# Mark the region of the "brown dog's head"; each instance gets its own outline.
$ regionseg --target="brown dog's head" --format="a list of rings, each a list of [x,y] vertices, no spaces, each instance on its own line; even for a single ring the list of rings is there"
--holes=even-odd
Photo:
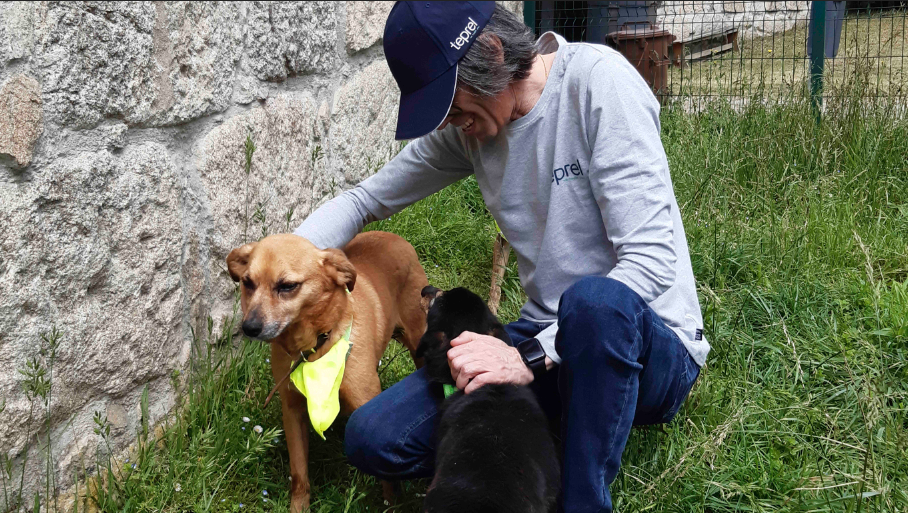
[[[346,290],[353,290],[356,279],[356,271],[343,252],[336,249],[320,250],[304,238],[290,234],[269,236],[257,242],[244,245],[231,251],[227,258],[227,266],[232,279],[241,284],[242,329],[247,336],[261,340],[279,342],[290,355],[316,348],[322,354],[330,348],[326,342],[328,338],[324,334],[331,333],[344,318],[347,308]]]

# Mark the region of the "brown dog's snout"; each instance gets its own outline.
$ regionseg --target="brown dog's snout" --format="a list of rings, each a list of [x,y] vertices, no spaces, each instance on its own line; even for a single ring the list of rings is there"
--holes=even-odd
[[[242,329],[245,335],[251,338],[255,338],[261,334],[263,327],[263,321],[257,309],[252,311],[242,323]]]

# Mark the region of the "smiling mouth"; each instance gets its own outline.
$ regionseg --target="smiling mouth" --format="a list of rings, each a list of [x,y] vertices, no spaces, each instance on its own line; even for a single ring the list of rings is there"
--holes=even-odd
[[[462,125],[460,126],[461,132],[465,133],[469,132],[472,128],[474,124],[474,119],[472,118],[466,122]]]

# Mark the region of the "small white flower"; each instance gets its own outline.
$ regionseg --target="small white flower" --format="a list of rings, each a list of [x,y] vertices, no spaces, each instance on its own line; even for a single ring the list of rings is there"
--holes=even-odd
[[[249,421],[251,420],[247,417],[242,417],[242,421],[245,423],[251,422]]]
[[[267,498],[263,498],[263,502],[267,503],[268,501],[268,499]]]
[[[180,483],[176,483],[174,486],[174,488],[176,492],[180,492],[181,491],[181,487]]]
[[[239,507],[242,508],[244,507],[244,504],[243,503],[239,503]]]
[[[221,501],[222,503],[226,501],[226,499],[221,499]]]
[[[268,492],[267,490],[263,490],[262,492],[264,496],[268,496]]]
[[[240,428],[242,429],[240,430],[245,430],[245,426],[244,426]]]
[[[132,464],[132,469],[136,469],[137,467],[137,465],[136,464]]]
[[[263,432],[263,428],[261,426],[257,425],[253,427],[253,431],[257,433],[257,434],[261,434]]]
[[[270,363],[270,358],[266,358],[266,362],[269,363]]]

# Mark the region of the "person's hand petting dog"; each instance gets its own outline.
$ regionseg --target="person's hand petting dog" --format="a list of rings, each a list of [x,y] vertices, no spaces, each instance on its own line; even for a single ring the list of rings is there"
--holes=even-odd
[[[534,378],[533,372],[527,367],[517,349],[494,337],[466,331],[450,342],[452,347],[447,354],[451,369],[452,376],[455,380],[457,388],[462,389],[468,394],[485,384],[501,384],[510,383],[518,385],[526,385],[532,382]]]

